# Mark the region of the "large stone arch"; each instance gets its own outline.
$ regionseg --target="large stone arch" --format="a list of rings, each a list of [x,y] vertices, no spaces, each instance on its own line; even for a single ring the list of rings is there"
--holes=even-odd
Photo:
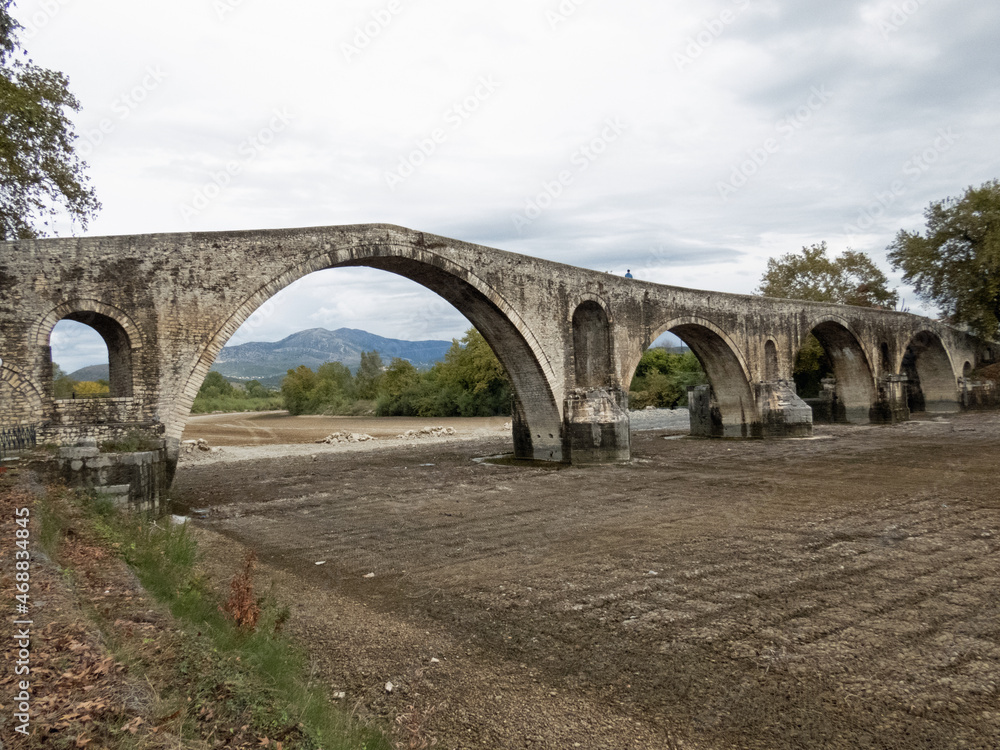
[[[712,434],[728,437],[760,437],[758,413],[745,357],[726,332],[710,321],[697,317],[678,317],[658,327],[652,337],[653,341],[664,333],[669,332],[681,338],[697,357],[709,379],[711,392]],[[642,355],[642,351],[629,363],[628,370],[630,381]]]
[[[138,357],[143,348],[144,338],[139,328],[125,311],[94,299],[73,299],[56,306],[34,324],[30,337],[37,351],[42,352],[43,362],[51,362],[50,338],[55,325],[62,320],[70,320],[88,325],[100,334],[108,348],[109,368],[109,383],[112,397],[131,397],[142,390],[141,383],[137,382]],[[46,383],[46,391],[52,384]]]
[[[954,412],[959,410],[957,380],[953,363],[946,348],[938,335],[929,330],[923,330],[915,334],[906,346],[901,363],[901,372],[907,377],[908,405],[911,411],[942,412]]]
[[[866,423],[870,421],[872,410],[876,403],[877,393],[873,371],[859,337],[852,331],[847,321],[831,316],[825,316],[812,322],[805,335],[810,333],[817,338],[831,360],[836,381],[835,390],[835,404],[833,418],[837,421],[845,421],[855,423]],[[798,342],[797,351],[805,343],[806,335]]]
[[[470,320],[485,338],[511,377],[514,391],[513,426],[515,453],[519,457],[553,461],[565,460],[561,411],[552,385],[560,382],[536,337],[511,304],[494,288],[470,269],[459,265],[427,246],[422,235],[415,235],[412,242],[390,239],[362,246],[346,244],[338,247],[327,245],[303,257],[291,258],[287,268],[269,279],[227,313],[221,324],[205,341],[197,358],[182,375],[176,392],[171,399],[167,435],[175,450],[195,396],[218,353],[240,326],[263,304],[285,287],[315,271],[352,266],[363,266],[387,271],[415,281],[441,296]]]

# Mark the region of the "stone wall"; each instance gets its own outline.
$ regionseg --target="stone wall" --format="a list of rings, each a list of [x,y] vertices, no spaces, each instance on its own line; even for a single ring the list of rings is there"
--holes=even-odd
[[[993,381],[987,380],[974,380],[963,378],[959,380],[962,407],[967,410],[973,410],[996,409],[1000,408],[1000,385]]]
[[[93,441],[84,440],[82,445],[61,448],[50,458],[32,460],[31,468],[49,480],[62,481],[68,486],[88,489],[109,497],[119,506],[130,510],[158,514],[166,511],[165,494],[167,487],[167,458],[164,441],[154,450],[124,453],[102,453]]]

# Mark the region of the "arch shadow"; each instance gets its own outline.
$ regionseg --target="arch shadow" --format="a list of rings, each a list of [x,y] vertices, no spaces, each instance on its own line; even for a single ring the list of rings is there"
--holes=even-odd
[[[658,328],[652,338],[654,340],[668,331],[681,339],[697,357],[709,380],[709,402],[702,408],[692,407],[692,434],[716,437],[762,437],[762,432],[756,402],[750,383],[749,371],[744,357],[726,333],[708,320],[694,317],[685,317],[672,320]],[[641,352],[628,369],[630,382],[641,357]],[[696,423],[695,413],[707,412],[702,423]]]
[[[907,376],[907,401],[911,412],[949,413],[959,411],[958,389],[957,381],[952,361],[939,336],[928,330],[923,330],[914,335],[906,347],[901,366],[902,373]]]
[[[845,321],[827,317],[813,324],[808,332],[817,338],[832,363],[835,382],[830,409],[832,422],[869,423],[873,409],[876,405],[877,391],[872,368],[858,338],[850,329]],[[804,336],[799,345],[800,350],[805,340]]]

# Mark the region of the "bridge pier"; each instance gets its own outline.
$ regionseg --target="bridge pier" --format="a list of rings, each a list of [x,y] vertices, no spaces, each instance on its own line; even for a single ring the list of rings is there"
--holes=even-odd
[[[775,438],[810,437],[813,432],[813,415],[811,407],[798,396],[793,385],[784,379],[771,382],[760,382],[755,384],[755,394],[760,412],[761,436]]]
[[[756,408],[751,404],[742,405],[738,421],[734,420],[734,413],[727,422],[710,385],[692,386],[688,388],[688,402],[691,419],[691,435],[697,437],[720,438],[778,438],[807,437],[812,435],[813,415],[811,407],[798,397],[793,386],[785,380],[759,382],[754,385]]]
[[[908,421],[910,416],[907,400],[907,388],[908,378],[904,375],[886,375],[878,380],[876,399],[870,410],[869,419],[872,424],[893,424]]]
[[[575,465],[587,465],[625,462],[630,459],[630,428],[627,407],[627,396],[620,389],[602,388],[578,388],[570,391],[565,401],[565,430],[568,459]]]

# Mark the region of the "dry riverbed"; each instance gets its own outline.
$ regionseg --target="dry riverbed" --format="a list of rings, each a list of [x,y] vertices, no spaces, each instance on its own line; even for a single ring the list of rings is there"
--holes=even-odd
[[[256,548],[276,594],[292,606],[289,627],[312,653],[318,676],[359,711],[387,716],[416,747],[434,737],[439,748],[709,748],[896,748],[910,750],[1000,747],[1000,415],[987,413],[918,421],[892,427],[817,426],[818,439],[802,441],[702,441],[656,430],[633,433],[633,463],[625,466],[556,469],[490,464],[472,458],[511,450],[509,435],[498,423],[460,429],[459,420],[430,420],[461,431],[454,438],[379,442],[359,453],[324,445],[301,456],[216,454],[212,464],[180,463],[173,493],[183,506],[211,509],[199,526],[211,571],[221,581],[232,575],[244,545]],[[212,445],[225,445],[217,423],[204,428],[193,419],[189,429],[213,429]],[[342,428],[323,424],[312,440]],[[374,433],[368,420],[350,431]]]

